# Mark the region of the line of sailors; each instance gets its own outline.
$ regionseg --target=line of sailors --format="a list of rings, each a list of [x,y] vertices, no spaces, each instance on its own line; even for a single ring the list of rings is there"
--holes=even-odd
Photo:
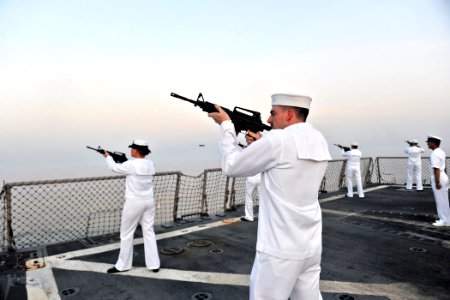
[[[440,147],[441,138],[434,135],[428,135],[427,143],[432,152],[430,158],[430,165],[431,183],[436,203],[439,220],[433,223],[434,226],[450,226],[450,211],[448,193],[449,182],[447,174],[445,172],[445,161],[446,155]],[[358,142],[353,142],[349,148],[338,145],[342,150],[342,156],[347,159],[345,173],[345,179],[347,190],[346,197],[353,198],[353,179],[355,182],[359,199],[365,197],[361,178],[360,161],[362,153],[358,148]],[[403,151],[408,155],[407,170],[406,190],[413,190],[413,182],[416,181],[416,191],[423,191],[421,156],[425,150],[419,146],[417,139],[406,142],[410,145]],[[260,180],[260,173],[255,176],[247,178],[246,185],[245,214],[240,220],[247,221],[253,221],[253,192],[258,187]],[[249,139],[246,143],[250,144]],[[438,189],[437,184],[441,186]]]
[[[430,170],[431,184],[435,200],[439,219],[432,224],[435,226],[450,226],[450,211],[448,194],[449,182],[448,176],[445,172],[445,165],[446,155],[444,151],[440,148],[441,138],[434,135],[428,135],[426,142],[427,142],[428,148],[432,151],[430,157]],[[347,191],[346,197],[353,197],[353,184],[352,180],[355,179],[359,198],[364,198],[364,196],[361,179],[360,164],[361,152],[358,148],[358,144],[355,142],[351,144],[351,149],[342,147],[342,155],[347,158],[346,172],[345,170]],[[416,180],[416,191],[422,191],[423,187],[421,171],[422,170],[421,161],[421,154],[424,153],[424,149],[418,145],[418,141],[414,139],[406,142],[410,145],[404,150],[408,156],[407,171],[406,190],[412,190],[414,178]]]
[[[263,136],[253,133],[252,137],[257,140],[241,151],[237,145],[235,128],[228,115],[216,104],[217,112],[207,114],[220,126],[221,136],[219,146],[222,156],[222,170],[227,177],[249,177],[261,173],[259,214],[255,260],[250,276],[250,299],[315,299],[322,300],[319,285],[322,248],[322,215],[317,195],[330,157],[327,143],[323,135],[306,120],[312,98],[305,96],[275,93],[272,97],[272,108],[268,122],[274,130]],[[153,272],[159,272],[160,265],[153,226],[155,207],[153,194],[152,177],[155,173],[153,163],[145,158],[150,152],[147,141],[135,140],[130,146],[133,159],[118,166],[105,151],[107,164],[112,171],[127,175],[125,200],[121,226],[121,247],[118,260],[114,267],[107,270],[108,274],[128,271],[132,267],[133,249],[133,234],[138,222],[142,225],[144,233],[144,243],[146,267]],[[439,218],[433,225],[438,226],[450,226],[450,210],[448,200],[448,178],[445,172],[445,154],[439,147],[442,138],[428,135],[427,144],[432,151],[430,159],[432,186],[437,206]],[[356,177],[359,198],[364,197],[359,166],[361,155],[357,144],[353,143],[350,149],[343,152],[347,159],[347,185],[351,187],[351,178]],[[353,191],[347,190],[347,195],[352,197]]]
[[[432,224],[435,226],[450,226],[450,211],[448,194],[449,182],[448,176],[445,172],[445,165],[446,155],[444,151],[440,148],[441,138],[434,135],[428,135],[427,141],[428,148],[432,151],[430,155],[430,169],[431,185],[435,200],[439,219]],[[408,156],[406,190],[413,190],[413,181],[415,178],[416,184],[416,190],[420,192],[423,188],[421,173],[422,168],[421,163],[421,154],[424,153],[424,149],[419,146],[417,140],[407,141],[409,145],[404,151]]]

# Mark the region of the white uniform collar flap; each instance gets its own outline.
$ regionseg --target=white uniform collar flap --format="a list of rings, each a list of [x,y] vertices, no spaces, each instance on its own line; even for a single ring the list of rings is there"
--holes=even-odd
[[[299,124],[292,125],[286,128],[294,140],[296,145],[298,159],[312,160],[317,161],[323,161],[332,160],[329,152],[327,143],[325,139],[322,134],[318,131],[309,123],[297,123]]]

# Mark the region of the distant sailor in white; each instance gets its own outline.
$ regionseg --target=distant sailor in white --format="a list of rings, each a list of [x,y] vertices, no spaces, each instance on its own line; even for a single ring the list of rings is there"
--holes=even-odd
[[[236,145],[236,136],[233,124],[227,114],[217,105],[218,112],[209,114],[220,126],[222,135],[219,143],[222,155],[222,170],[227,176],[246,177],[261,173],[260,197],[256,255],[250,278],[250,299],[288,299],[295,300],[304,299],[313,300],[322,299],[319,288],[320,268],[322,245],[322,216],[318,198],[319,189],[327,167],[330,156],[327,143],[323,135],[310,124],[305,122],[310,109],[311,97],[285,94],[274,94],[272,98],[272,108],[268,122],[274,128],[264,135],[251,133],[257,140],[241,151]]]
[[[358,144],[354,141],[351,145],[351,149],[347,151],[342,150],[342,155],[347,158],[345,176],[346,174],[347,197],[353,197],[353,184],[352,179],[355,179],[359,198],[364,198],[364,194],[362,184],[360,166],[360,161],[362,154],[358,148]]]
[[[246,177],[245,188],[245,216],[240,218],[243,221],[250,221],[250,222],[254,221],[253,196],[255,189],[257,192],[258,197],[260,194],[259,190],[259,186],[261,181],[261,175],[259,172],[257,175]],[[248,146],[256,140],[256,139],[246,133],[245,138]]]
[[[158,273],[160,266],[160,262],[154,229],[153,227],[155,214],[155,203],[152,180],[155,170],[153,162],[145,158],[151,152],[148,147],[148,143],[143,140],[134,140],[132,144],[129,146],[131,155],[134,159],[129,160],[121,164],[115,163],[111,156],[105,151],[106,162],[109,168],[114,172],[126,175],[125,197],[125,201],[122,214],[120,230],[120,251],[118,260],[113,268],[108,269],[107,273],[116,273],[130,270],[132,266],[133,254],[133,245],[134,233],[138,224],[141,225],[144,241],[145,262],[148,269]]]
[[[420,191],[423,190],[422,177],[421,155],[425,150],[419,146],[417,140],[413,139],[414,140],[408,141],[410,146],[405,149],[405,152],[408,156],[407,170],[407,174],[406,189],[408,190],[412,190],[413,184],[413,177],[416,181],[416,190]]]
[[[446,155],[444,151],[440,148],[441,138],[437,136],[433,135],[428,135],[426,143],[427,141],[428,148],[432,150],[430,157],[430,162],[431,184],[434,195],[439,219],[432,224],[435,226],[450,226],[450,212],[448,191],[449,187],[449,179],[445,171],[445,167]]]

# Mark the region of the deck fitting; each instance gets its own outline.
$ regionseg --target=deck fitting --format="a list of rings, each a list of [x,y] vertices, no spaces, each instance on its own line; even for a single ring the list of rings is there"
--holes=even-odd
[[[208,300],[213,299],[213,297],[211,293],[203,292],[199,292],[192,295],[191,300]]]

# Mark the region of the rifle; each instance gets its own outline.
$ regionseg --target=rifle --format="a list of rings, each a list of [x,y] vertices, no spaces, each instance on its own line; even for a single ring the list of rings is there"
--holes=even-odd
[[[418,143],[414,143],[411,142],[407,140],[405,141],[411,148],[413,145],[414,144],[418,147],[419,147]]]
[[[271,130],[272,128],[266,124],[262,123],[260,113],[256,111],[251,110],[240,107],[235,107],[233,111],[221,106],[221,107],[228,115],[232,121],[234,125],[236,133],[237,134],[248,130],[256,133],[257,132],[265,130]],[[212,112],[217,112],[217,111],[213,103],[205,101],[201,93],[199,93],[197,100],[192,100],[174,93],[171,93],[171,96],[191,103],[195,106],[199,106],[202,110],[209,113]]]
[[[336,146],[344,150],[345,152],[350,151],[350,147],[339,145],[341,144],[333,144]]]
[[[103,155],[105,151],[111,156],[116,163],[122,163],[128,160],[125,154],[121,152],[111,151],[105,150],[103,149],[99,146],[97,149],[89,146],[87,146],[87,148],[98,152],[99,153]]]

